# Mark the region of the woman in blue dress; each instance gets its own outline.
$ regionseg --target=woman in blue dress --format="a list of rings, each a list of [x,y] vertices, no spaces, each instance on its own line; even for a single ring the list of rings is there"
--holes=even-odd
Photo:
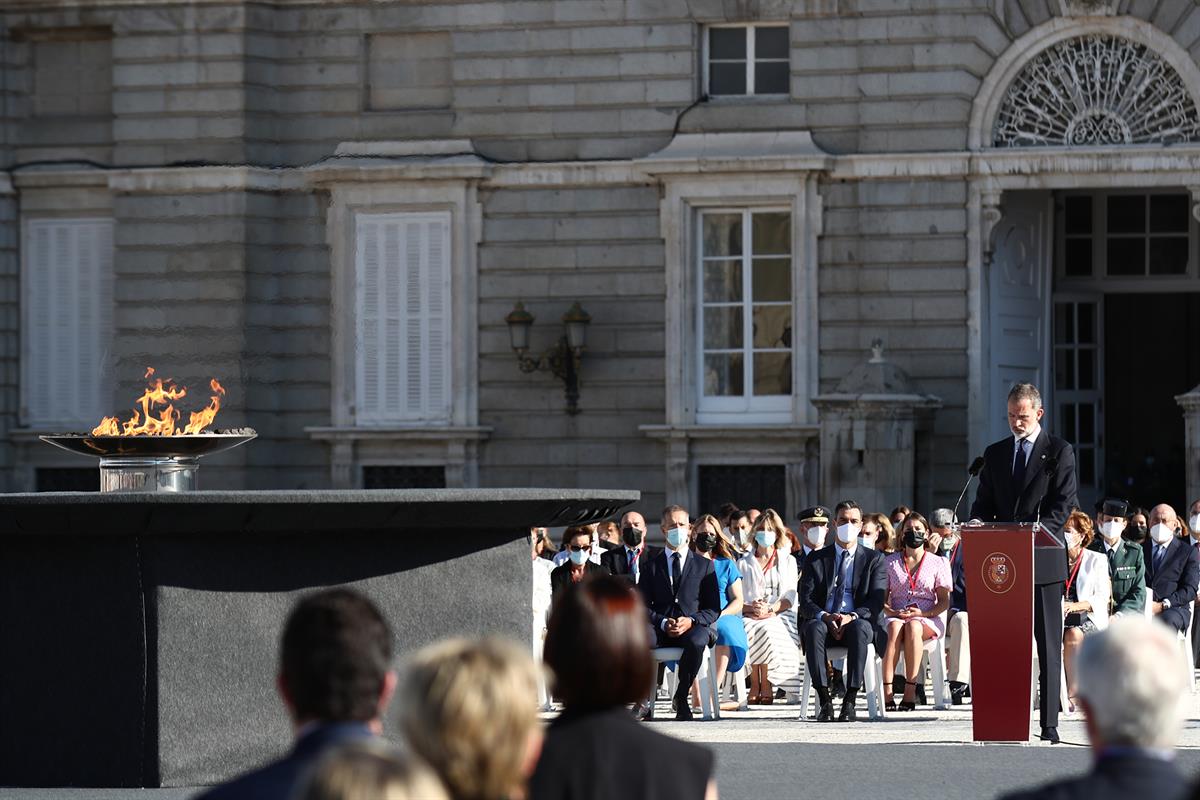
[[[748,646],[742,615],[743,602],[742,577],[729,542],[722,536],[720,523],[711,515],[704,515],[692,526],[692,544],[694,552],[703,557],[713,560],[723,609],[716,625],[717,638],[716,645],[717,685],[721,686],[727,671],[737,672],[744,663]]]

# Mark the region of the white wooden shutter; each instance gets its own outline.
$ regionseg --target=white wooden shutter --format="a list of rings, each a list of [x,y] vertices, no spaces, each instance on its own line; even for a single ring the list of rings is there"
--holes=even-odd
[[[450,256],[449,239],[450,219],[448,213],[416,213],[408,214],[360,214],[356,218],[357,244],[357,339],[356,346],[357,378],[356,422],[363,425],[424,422],[443,423],[450,421]]]
[[[22,422],[33,427],[67,427],[78,430],[90,429],[114,409],[105,408],[107,365],[112,332],[113,304],[113,223],[111,219],[90,218],[86,219],[44,219],[27,221],[24,256],[22,378]]]

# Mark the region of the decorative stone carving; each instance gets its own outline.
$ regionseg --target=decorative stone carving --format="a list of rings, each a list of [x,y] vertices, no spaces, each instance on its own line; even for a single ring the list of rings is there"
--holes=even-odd
[[[992,143],[997,147],[1052,146],[1092,146],[1200,141],[1200,114],[1180,75],[1160,56],[1141,43],[1109,35],[1094,34],[1065,40],[1046,49],[1027,64],[1008,88],[994,127]]]
[[[1189,503],[1200,496],[1200,384],[1189,392],[1174,398],[1183,410],[1185,421],[1185,448],[1187,493],[1185,501]]]
[[[1076,16],[1112,16],[1115,12],[1116,0],[1059,0],[1060,14],[1065,17]]]

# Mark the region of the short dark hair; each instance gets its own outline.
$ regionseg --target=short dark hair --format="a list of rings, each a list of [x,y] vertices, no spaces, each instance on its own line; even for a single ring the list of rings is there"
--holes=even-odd
[[[544,662],[553,671],[555,691],[568,709],[604,709],[645,700],[653,675],[644,604],[627,580],[607,575],[584,579],[573,592],[565,592],[556,600],[548,623],[544,649]]]
[[[860,507],[854,500],[843,500],[836,505],[834,512],[835,516],[844,510],[852,510],[857,509],[861,511]]]
[[[669,516],[677,512],[681,512],[688,514],[688,510],[679,505],[668,505],[663,510],[660,519],[660,524],[666,521]],[[690,514],[689,516],[689,523],[690,521]]]
[[[727,526],[731,529],[738,520],[745,518],[749,524],[752,524],[749,519],[749,515],[747,511],[739,509],[735,509],[730,515],[727,522]]]
[[[281,677],[298,720],[343,721],[367,721],[379,715],[379,702],[392,657],[392,635],[378,607],[361,594],[347,588],[335,588],[307,596],[294,607],[285,624],[281,642]]]
[[[1019,403],[1024,400],[1028,400],[1034,410],[1042,407],[1042,399],[1039,391],[1032,383],[1022,382],[1014,385],[1009,392],[1007,400],[1010,403]]]

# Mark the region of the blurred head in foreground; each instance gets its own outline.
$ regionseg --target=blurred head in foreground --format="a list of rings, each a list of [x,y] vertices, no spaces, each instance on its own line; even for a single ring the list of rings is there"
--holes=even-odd
[[[1125,747],[1169,749],[1174,747],[1182,724],[1181,699],[1187,688],[1187,676],[1174,631],[1155,621],[1132,615],[1118,617],[1104,630],[1085,638],[1078,652],[1076,665],[1079,703],[1086,714],[1088,734],[1094,749],[1100,751],[1107,747]]]
[[[543,660],[553,673],[555,692],[569,710],[600,709],[635,703],[643,699],[651,683],[653,671],[644,605],[629,582],[609,576],[602,576],[579,584],[577,591],[568,593],[555,605],[548,624]]]
[[[382,740],[362,740],[334,748],[322,757],[297,796],[298,800],[449,800],[447,793],[431,770],[412,754],[403,753]]]
[[[537,713],[537,669],[528,653],[512,643],[496,639],[473,640],[453,639],[425,647],[412,658],[398,694],[399,727],[410,747],[434,769],[454,800],[501,800],[520,795],[539,755],[542,735]]]

